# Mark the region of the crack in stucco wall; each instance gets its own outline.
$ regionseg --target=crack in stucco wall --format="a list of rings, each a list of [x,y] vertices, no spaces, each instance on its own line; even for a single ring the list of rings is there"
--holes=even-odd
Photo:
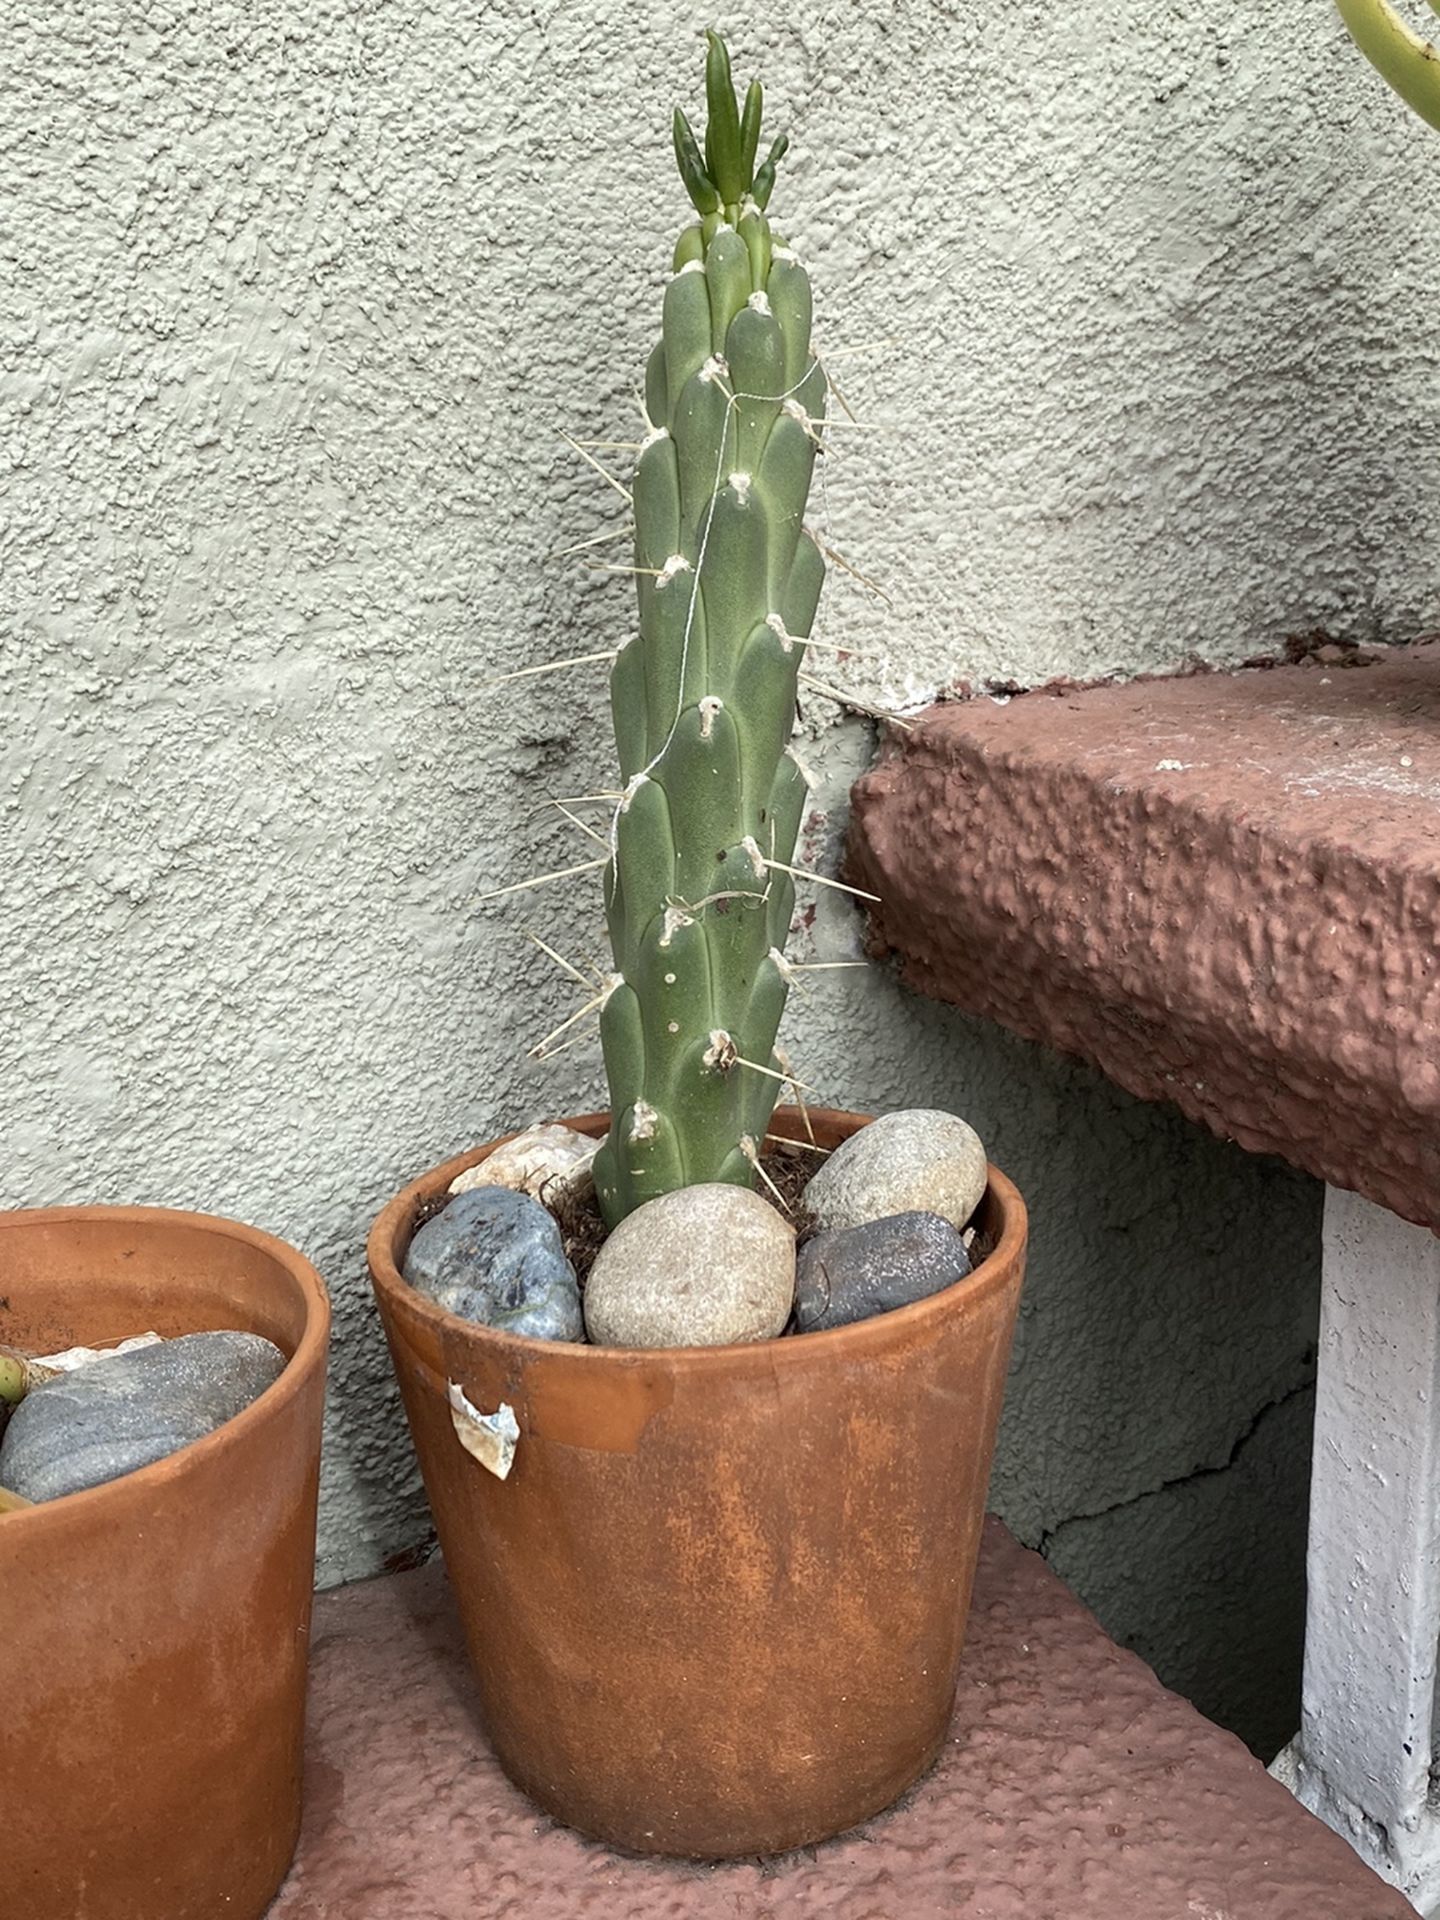
[[[1050,1558],[1053,1545],[1070,1529],[1085,1523],[1100,1521],[1149,1500],[1232,1471],[1241,1463],[1243,1454],[1267,1420],[1301,1396],[1314,1396],[1314,1350],[1306,1356],[1304,1376],[1256,1409],[1235,1436],[1226,1459],[1199,1463],[1190,1469],[1092,1510],[1071,1514],[1041,1532],[1031,1544],[1043,1557]]]
[[[1230,1459],[1163,1482],[1096,1515],[1061,1523],[1050,1531],[1042,1550],[1056,1571],[1079,1588],[1112,1637],[1145,1657],[1166,1683],[1244,1738],[1267,1763],[1293,1735],[1300,1719],[1309,1471],[1314,1385],[1302,1382],[1267,1403],[1239,1433]]]

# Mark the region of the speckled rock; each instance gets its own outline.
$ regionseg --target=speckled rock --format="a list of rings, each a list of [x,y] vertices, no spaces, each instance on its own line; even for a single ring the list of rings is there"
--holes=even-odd
[[[414,1234],[404,1265],[404,1279],[437,1304],[464,1319],[533,1338],[576,1341],[585,1337],[578,1288],[555,1220],[537,1200],[504,1187],[488,1185],[459,1196]]]
[[[971,1263],[960,1236],[948,1221],[931,1212],[909,1211],[846,1229],[819,1233],[804,1245],[798,1254],[795,1296],[796,1331],[820,1332],[881,1314],[930,1296],[970,1274]]]
[[[0,1486],[38,1503],[108,1482],[169,1455],[210,1433],[244,1409],[278,1378],[286,1361],[279,1348],[260,1336],[235,1330],[192,1334],[98,1361],[53,1379],[29,1394],[12,1416],[0,1441]]]
[[[585,1292],[585,1319],[592,1342],[609,1346],[664,1347],[751,1342],[779,1334],[789,1318],[795,1289],[794,1231],[770,1204],[748,1189],[709,1182],[665,1194],[636,1209],[608,1236],[592,1268]]]
[[[902,1212],[923,1211],[937,1214],[957,1229],[964,1228],[984,1192],[987,1178],[986,1154],[978,1134],[964,1120],[945,1111],[916,1108],[887,1113],[854,1134],[834,1152],[807,1184],[803,1201],[821,1230],[847,1229]]]
[[[503,1186],[551,1203],[562,1197],[580,1198],[594,1189],[592,1164],[601,1141],[558,1123],[533,1125],[494,1150],[485,1159],[457,1176],[448,1189],[453,1196],[487,1186]]]

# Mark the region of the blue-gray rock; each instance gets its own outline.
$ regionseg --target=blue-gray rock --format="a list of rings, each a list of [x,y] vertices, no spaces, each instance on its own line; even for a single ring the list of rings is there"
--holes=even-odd
[[[173,1453],[210,1433],[243,1410],[279,1377],[286,1360],[278,1347],[260,1336],[236,1330],[186,1335],[125,1354],[117,1354],[60,1375],[33,1390],[18,1406],[0,1440],[0,1484],[30,1501],[41,1502],[103,1484]]]
[[[911,1109],[884,1114],[843,1141],[807,1183],[804,1205],[821,1230],[840,1230],[908,1211],[932,1211],[962,1230],[984,1194],[988,1175],[984,1146],[975,1130],[959,1117],[941,1110]]]
[[[542,1204],[527,1195],[502,1187],[483,1187],[462,1194],[415,1233],[402,1270],[408,1283],[446,1310],[472,1322],[539,1339],[582,1341],[585,1335],[582,1308],[574,1270],[565,1255],[559,1226]]]
[[[968,1275],[972,1266],[960,1235],[950,1223],[930,1211],[909,1211],[846,1229],[819,1233],[799,1249],[795,1301],[796,1330],[803,1333],[827,1330],[890,1311],[932,1295]]]

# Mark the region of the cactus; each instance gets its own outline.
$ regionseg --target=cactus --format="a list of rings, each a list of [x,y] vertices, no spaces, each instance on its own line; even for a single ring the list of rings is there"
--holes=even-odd
[[[1388,0],[1337,0],[1338,9],[1355,43],[1399,95],[1431,125],[1440,130],[1440,50],[1412,30]],[[1440,0],[1428,0],[1432,10],[1440,14]]]
[[[809,784],[791,748],[797,676],[824,577],[824,559],[803,524],[827,381],[810,348],[811,292],[806,271],[770,228],[766,213],[785,139],[756,167],[763,95],[757,82],[738,105],[724,43],[712,32],[706,65],[708,121],[703,155],[683,111],[675,111],[674,146],[681,176],[698,218],[680,236],[664,298],[661,338],[649,359],[644,398],[650,426],[633,482],[639,633],[620,649],[611,673],[611,703],[624,795],[615,815],[604,885],[614,971],[600,1020],[613,1123],[595,1166],[602,1211],[612,1226],[642,1202],[679,1186],[716,1181],[749,1185],[781,1081],[773,1047],[788,988],[784,948],[795,900],[789,867]]]

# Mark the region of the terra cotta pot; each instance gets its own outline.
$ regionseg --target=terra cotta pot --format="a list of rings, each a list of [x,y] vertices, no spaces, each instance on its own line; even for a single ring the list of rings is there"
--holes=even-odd
[[[890,1804],[932,1764],[948,1729],[1024,1261],[1027,1219],[1018,1191],[993,1167],[979,1219],[995,1247],[971,1277],[917,1304],[834,1331],[726,1347],[634,1351],[535,1341],[458,1320],[404,1284],[400,1271],[419,1210],[500,1142],[450,1160],[402,1191],[379,1216],[367,1243],[370,1267],[491,1737],[507,1773],[548,1812],[590,1835],[632,1850],[710,1858],[779,1851],[841,1832]],[[521,1430],[509,1478],[500,1481],[458,1443],[446,1394],[451,1381],[485,1414],[509,1404]],[[857,1115],[811,1111],[817,1141],[831,1147],[866,1122]],[[608,1118],[591,1114],[566,1124],[600,1133]],[[780,1112],[774,1130],[800,1136],[795,1115]]]
[[[0,1214],[0,1340],[36,1351],[109,1343],[148,1328],[169,1335],[227,1327],[266,1335],[290,1357],[279,1380],[238,1416],[196,1444],[116,1481],[0,1518],[0,1913],[32,1920],[259,1920],[286,1871],[299,1833],[303,1724],[328,1308],[319,1275],[282,1241],[228,1220],[153,1208],[79,1207]]]

